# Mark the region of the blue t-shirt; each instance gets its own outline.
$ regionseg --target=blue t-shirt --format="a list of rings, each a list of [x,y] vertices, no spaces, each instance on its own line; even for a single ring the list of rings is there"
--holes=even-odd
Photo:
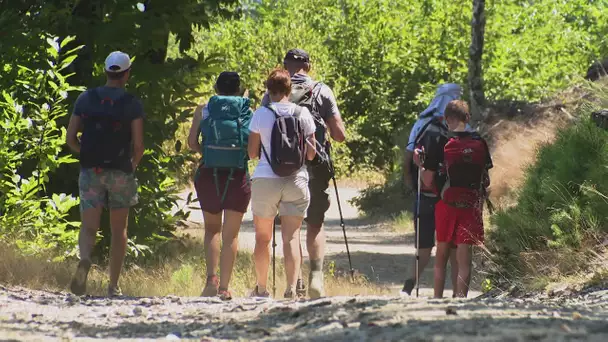
[[[136,119],[145,117],[141,101],[132,95],[128,94],[124,88],[118,88],[104,86],[88,90],[80,95],[77,99],[74,106],[73,115],[81,118],[83,125],[81,144],[80,163],[82,168],[91,168],[96,167],[121,170],[125,172],[132,172],[131,160],[132,152],[131,122]]]

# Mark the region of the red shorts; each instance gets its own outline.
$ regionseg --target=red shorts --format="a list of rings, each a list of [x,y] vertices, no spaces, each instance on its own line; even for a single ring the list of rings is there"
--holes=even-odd
[[[436,236],[437,242],[450,242],[456,244],[481,245],[484,241],[484,234],[482,214],[481,210],[477,208],[458,208],[450,206],[439,200],[435,207],[435,214]]]
[[[251,184],[248,176],[244,170],[234,170],[225,197],[223,203],[221,200],[228,178],[229,170],[218,170],[218,186],[216,186],[214,170],[210,168],[205,168],[200,166],[195,181],[195,187],[201,208],[204,211],[213,214],[217,214],[224,210],[229,210],[244,213],[247,211],[251,196]]]

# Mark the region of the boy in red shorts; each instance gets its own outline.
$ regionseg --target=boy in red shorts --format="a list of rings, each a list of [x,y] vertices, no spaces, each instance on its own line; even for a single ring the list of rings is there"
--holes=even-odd
[[[478,133],[466,131],[466,127],[470,117],[468,106],[465,101],[455,100],[448,104],[444,113],[445,120],[450,131],[450,137],[443,149],[443,154],[437,167],[427,167],[423,173],[423,183],[430,185],[434,184],[440,197],[435,209],[437,247],[435,264],[434,293],[434,298],[442,298],[445,284],[446,265],[450,254],[450,248],[455,245],[458,269],[458,280],[454,289],[455,297],[467,297],[471,276],[472,254],[472,246],[484,244],[484,235],[482,213],[484,200],[490,183],[488,171],[492,166],[492,162],[486,142]]]

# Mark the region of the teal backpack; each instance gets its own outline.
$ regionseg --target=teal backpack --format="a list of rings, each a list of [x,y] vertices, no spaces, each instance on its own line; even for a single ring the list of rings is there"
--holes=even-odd
[[[220,199],[224,201],[228,188],[229,183],[233,178],[234,169],[247,169],[248,154],[247,148],[249,133],[249,126],[253,113],[250,107],[250,99],[238,96],[221,96],[217,95],[210,98],[207,107],[210,115],[201,122],[200,129],[203,139],[202,150],[203,156],[201,162],[205,168],[213,168],[217,193],[220,197],[220,193],[217,170],[229,168],[230,172]]]

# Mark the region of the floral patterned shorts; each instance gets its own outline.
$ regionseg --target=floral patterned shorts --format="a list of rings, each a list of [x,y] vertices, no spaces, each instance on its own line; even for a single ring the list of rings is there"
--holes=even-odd
[[[82,211],[93,208],[104,207],[111,209],[130,208],[138,203],[138,195],[137,191],[138,187],[137,181],[133,173],[128,173],[118,170],[94,168],[89,168],[85,169],[81,169],[79,180],[80,210]]]

